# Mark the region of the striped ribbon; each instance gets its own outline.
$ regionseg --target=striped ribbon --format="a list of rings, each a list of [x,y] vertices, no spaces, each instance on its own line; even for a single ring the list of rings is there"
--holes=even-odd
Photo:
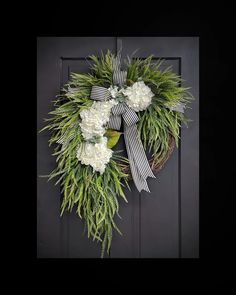
[[[128,106],[125,102],[114,105],[111,111],[112,113],[109,120],[108,127],[116,130],[120,130],[122,118],[124,122],[124,135],[125,143],[130,164],[131,174],[137,189],[140,193],[142,190],[150,192],[146,181],[147,177],[155,178],[155,177],[151,169],[145,153],[145,151],[139,136],[136,124],[139,119],[135,111],[128,107]],[[120,66],[121,56],[117,54],[117,57],[113,59],[112,63],[113,69],[113,84],[121,86],[123,85],[125,81],[127,76],[127,71],[120,71]],[[91,93],[90,98],[96,100],[105,100],[109,95],[106,88],[102,87],[94,86],[93,85]]]
[[[103,100],[109,99],[111,96],[109,90],[106,88],[98,86],[93,86],[92,89],[90,96],[91,99],[100,101]]]
[[[127,75],[127,71],[122,71],[120,70],[121,60],[121,56],[119,53],[115,58],[114,57],[112,61],[113,73],[113,84],[116,85],[123,86],[124,83],[126,79]]]
[[[109,120],[108,127],[112,129],[119,130],[121,126],[121,115],[124,121],[124,137],[131,170],[133,180],[139,192],[143,190],[150,192],[146,181],[147,177],[151,177],[155,178],[155,177],[151,169],[148,161],[141,141],[139,137],[138,131],[136,125],[139,119],[135,111],[128,107],[124,102],[117,105],[112,108],[112,115]]]

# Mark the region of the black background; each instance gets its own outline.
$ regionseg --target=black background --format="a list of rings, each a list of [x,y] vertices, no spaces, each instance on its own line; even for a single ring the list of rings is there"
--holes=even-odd
[[[18,98],[26,114],[20,113],[20,129],[27,130],[26,135],[19,134],[22,149],[27,154],[21,157],[18,172],[22,178],[16,186],[20,200],[17,204],[22,204],[22,209],[15,208],[20,217],[12,219],[10,234],[14,240],[14,249],[11,256],[16,259],[16,265],[20,270],[24,265],[29,272],[22,276],[26,279],[35,270],[39,271],[35,275],[37,288],[46,288],[46,281],[54,288],[58,287],[68,289],[74,286],[78,293],[95,291],[100,292],[140,292],[150,294],[183,291],[190,293],[204,291],[220,291],[225,293],[234,286],[234,263],[235,249],[233,241],[234,233],[234,210],[233,203],[235,196],[233,185],[234,167],[233,163],[234,153],[234,135],[233,130],[235,117],[234,112],[235,88],[233,80],[233,67],[234,57],[233,44],[234,40],[233,25],[234,21],[233,8],[225,2],[218,4],[205,3],[200,5],[194,2],[173,4],[140,2],[99,3],[59,2],[52,4],[39,2],[30,7],[26,5],[22,7],[13,19],[16,25],[15,34],[8,34],[8,38],[14,43],[13,51],[19,56],[16,69],[22,79]],[[36,259],[36,250],[36,145],[36,36],[200,36],[200,259],[192,260],[173,259],[127,260],[78,260]],[[24,220],[21,228],[18,222]],[[17,278],[24,273],[18,272]]]

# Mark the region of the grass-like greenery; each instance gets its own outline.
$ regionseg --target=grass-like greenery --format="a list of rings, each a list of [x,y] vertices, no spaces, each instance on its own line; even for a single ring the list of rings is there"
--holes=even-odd
[[[154,165],[158,164],[162,159],[168,150],[168,142],[170,134],[174,137],[176,145],[178,146],[179,134],[179,129],[181,125],[181,122],[187,123],[187,120],[182,113],[170,110],[166,107],[171,106],[177,103],[183,103],[187,105],[193,98],[191,94],[186,87],[181,86],[182,79],[168,67],[164,70],[160,70],[160,67],[163,61],[161,60],[155,63],[152,62],[152,55],[145,59],[134,59],[132,60],[128,59],[127,66],[128,67],[127,78],[128,83],[131,84],[141,78],[152,90],[155,95],[152,100],[152,104],[145,110],[138,113],[140,119],[137,125],[145,149],[148,149],[153,153]]]
[[[128,176],[122,172],[122,165],[128,165],[128,160],[114,153],[103,174],[94,173],[91,166],[81,165],[76,156],[78,145],[83,143],[79,124],[81,119],[79,115],[82,110],[91,106],[93,102],[89,97],[93,85],[108,87],[112,84],[112,60],[114,56],[109,50],[105,56],[102,52],[101,57],[92,56],[91,74],[83,74],[73,73],[70,80],[55,101],[55,109],[50,114],[51,118],[46,120],[48,125],[41,130],[48,130],[52,133],[48,145],[54,145],[57,166],[55,170],[50,173],[49,180],[58,177],[56,183],[61,185],[63,196],[61,207],[61,215],[65,210],[70,211],[75,207],[78,215],[81,219],[85,220],[88,236],[102,243],[102,257],[106,248],[108,253],[111,245],[113,228],[120,232],[114,221],[115,214],[118,214],[120,197],[127,201],[122,187],[127,184]],[[168,140],[170,133],[175,139],[177,145],[178,143],[180,122],[185,121],[183,114],[169,110],[166,106],[181,102],[187,103],[192,98],[186,88],[180,86],[181,78],[172,72],[170,68],[163,71],[159,69],[161,62],[153,64],[151,56],[144,60],[137,59],[127,60],[127,85],[131,85],[140,78],[150,87],[155,95],[149,108],[142,112],[138,113],[140,119],[137,125],[145,148],[149,148],[153,154],[154,160],[157,164],[168,150]]]

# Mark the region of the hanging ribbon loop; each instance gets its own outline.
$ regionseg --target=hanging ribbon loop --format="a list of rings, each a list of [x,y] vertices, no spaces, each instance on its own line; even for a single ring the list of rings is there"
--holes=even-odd
[[[122,71],[120,70],[121,60],[121,55],[119,54],[114,58],[112,59],[113,75],[113,84],[116,85],[123,86],[126,80],[127,75],[127,71]]]
[[[108,89],[104,87],[96,86],[92,86],[91,95],[90,93],[90,98],[93,100],[102,101],[106,99],[108,99],[112,96],[111,95]]]

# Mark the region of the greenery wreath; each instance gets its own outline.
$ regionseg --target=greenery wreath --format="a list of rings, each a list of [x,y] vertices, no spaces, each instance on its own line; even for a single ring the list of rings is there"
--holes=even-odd
[[[128,57],[122,61],[120,54],[114,55],[109,51],[105,54],[101,53],[100,57],[92,55],[91,73],[86,74],[72,73],[69,81],[55,100],[55,109],[49,113],[52,117],[44,120],[49,123],[40,131],[47,129],[51,131],[49,145],[55,145],[55,152],[57,167],[47,177],[51,178],[58,177],[56,183],[61,185],[63,196],[61,207],[61,216],[65,210],[72,211],[74,206],[79,217],[85,221],[88,236],[102,243],[101,257],[103,257],[105,249],[109,252],[112,240],[113,228],[121,234],[114,220],[115,214],[119,215],[119,203],[118,198],[122,198],[128,203],[123,190],[125,186],[129,188],[128,182],[132,177],[139,191],[144,190],[149,191],[146,181],[146,177],[156,177],[151,173],[159,171],[173,150],[174,146],[178,146],[179,134],[180,127],[182,122],[187,123],[183,110],[193,98],[186,87],[181,86],[182,79],[169,67],[164,70],[160,70],[163,59],[153,63],[152,55],[145,59],[136,59]],[[124,134],[126,146],[128,153],[128,158],[122,156],[112,149],[117,143],[122,132],[119,131],[121,120],[125,121]],[[148,150],[152,152],[152,157],[148,161],[148,165],[152,170],[141,176],[143,167],[147,167],[145,157],[142,150]],[[120,70],[124,66],[126,70]]]

